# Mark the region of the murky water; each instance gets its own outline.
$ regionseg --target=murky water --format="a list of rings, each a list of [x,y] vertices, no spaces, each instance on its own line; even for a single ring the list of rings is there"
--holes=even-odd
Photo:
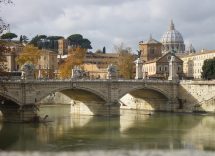
[[[121,117],[107,118],[109,117],[78,116],[70,115],[70,106],[66,105],[58,105],[56,106],[43,106],[40,110],[41,116],[49,115],[49,119],[53,120],[53,122],[37,124],[18,124],[0,123],[0,150],[7,151],[75,151],[102,150],[147,150],[162,149],[169,150],[194,149],[210,151],[215,151],[215,116],[180,114],[156,113],[150,116],[146,115],[142,112],[130,111],[123,111]]]

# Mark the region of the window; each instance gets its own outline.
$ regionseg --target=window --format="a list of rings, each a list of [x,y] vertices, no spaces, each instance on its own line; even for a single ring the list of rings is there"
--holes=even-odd
[[[155,49],[154,48],[150,48],[150,54],[154,54],[155,53]]]

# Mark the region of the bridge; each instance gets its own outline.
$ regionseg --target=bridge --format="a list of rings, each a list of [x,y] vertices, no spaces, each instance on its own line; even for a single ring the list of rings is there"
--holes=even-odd
[[[150,80],[74,80],[28,80],[6,81],[0,81],[0,108],[3,115],[6,120],[19,121],[28,121],[36,115],[40,101],[46,97],[53,94],[57,92],[74,91],[79,90],[81,95],[83,91],[84,92],[94,95],[103,102],[98,111],[91,106],[94,115],[120,115],[119,111],[120,107],[119,101],[124,95],[140,90],[149,90],[164,97],[166,101],[163,105],[163,109],[166,111],[173,111],[176,109],[178,102],[177,98],[178,96],[178,82],[174,81]]]
[[[175,112],[210,112],[215,113],[215,81],[181,81],[159,80],[150,80],[146,79],[140,80],[79,80],[70,79],[72,80],[27,80],[5,81],[0,81],[0,109],[6,121],[29,121],[36,115],[39,109],[40,101],[49,96],[59,92],[64,94],[72,99],[80,101],[84,101],[84,106],[88,108],[92,113],[94,115],[103,115],[107,116],[120,115],[120,109],[149,109],[138,105],[146,105],[141,100],[137,101],[129,102],[133,100],[124,97],[129,94],[133,97],[145,100],[147,104],[151,105],[153,110]],[[81,110],[80,105],[75,105],[75,103],[71,103],[73,109],[81,114]],[[94,101],[95,100],[99,101],[100,104],[90,103],[90,100]],[[83,99],[86,95],[90,98]],[[123,104],[123,100],[128,103]]]

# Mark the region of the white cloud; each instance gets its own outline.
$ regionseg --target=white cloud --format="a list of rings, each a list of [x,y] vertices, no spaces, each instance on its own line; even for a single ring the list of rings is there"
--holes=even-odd
[[[186,42],[192,43],[198,49],[204,48],[211,49],[215,49],[213,42],[215,39],[215,31],[214,27],[215,21],[215,9],[212,7],[215,5],[215,1],[211,0],[200,1],[192,0],[109,0],[14,0],[14,5],[10,6],[3,6],[1,9],[1,14],[6,21],[11,24],[11,30],[19,35],[24,34],[32,37],[37,34],[57,35],[68,36],[75,33],[79,33],[90,40],[94,49],[100,49],[105,45],[108,51],[113,51],[113,45],[119,42],[125,42],[125,44],[132,47],[134,52],[138,47],[138,41],[148,39],[150,33],[152,33],[155,39],[160,40],[161,36],[167,29],[170,19],[174,20],[177,30],[181,32]]]

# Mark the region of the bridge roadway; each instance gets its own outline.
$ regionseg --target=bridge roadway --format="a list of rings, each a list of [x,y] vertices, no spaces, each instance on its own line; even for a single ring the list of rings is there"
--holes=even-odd
[[[104,112],[104,114],[113,115],[119,115],[119,107],[118,100],[128,93],[136,90],[143,89],[152,90],[156,92],[160,93],[165,96],[169,100],[166,104],[166,110],[170,111],[174,111],[177,100],[177,94],[178,82],[171,81],[153,80],[18,80],[16,81],[0,81],[0,99],[2,99],[0,108],[3,113],[5,117],[10,118],[14,111],[18,112],[16,115],[17,120],[28,120],[35,115],[38,102],[49,95],[56,92],[60,92],[66,90],[83,90],[92,93],[96,95],[105,101],[104,110],[109,110]],[[6,104],[3,104],[7,101],[11,101]],[[9,104],[13,102],[13,106]]]

